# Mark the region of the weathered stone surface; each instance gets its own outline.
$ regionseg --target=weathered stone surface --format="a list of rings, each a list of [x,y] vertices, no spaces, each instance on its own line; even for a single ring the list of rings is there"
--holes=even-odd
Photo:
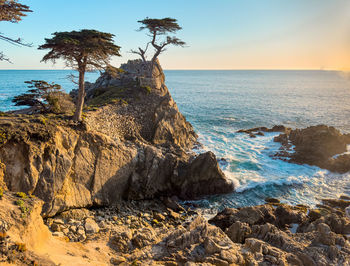
[[[142,248],[145,246],[149,245],[154,242],[157,242],[158,240],[158,239],[153,229],[151,228],[143,228],[137,232],[133,237],[131,240],[132,243],[134,247],[138,248]]]
[[[262,205],[260,206],[248,207],[237,210],[238,209],[226,209],[219,213],[213,218],[209,222],[219,227],[224,230],[229,227],[234,223],[238,221],[252,225],[266,223],[273,223],[276,221],[275,212],[274,208],[269,205]]]
[[[249,236],[251,232],[251,230],[249,226],[249,224],[240,222],[241,221],[236,221],[238,222],[233,223],[225,232],[233,242],[238,243],[244,243],[247,236]]]
[[[98,225],[93,219],[89,218],[88,217],[85,221],[85,230],[87,234],[91,234],[98,233],[100,229]]]
[[[327,200],[325,203],[333,202],[335,206],[329,208],[327,212],[319,211],[323,208],[311,210],[318,214],[316,215],[310,213],[306,217],[305,208],[283,205],[280,204],[277,208],[273,208],[261,206],[249,207],[238,209],[226,209],[213,218],[210,222],[223,228],[228,228],[224,231],[235,243],[243,243],[245,248],[251,253],[245,253],[245,259],[248,263],[265,265],[267,263],[274,265],[348,265],[349,258],[350,254],[349,243],[344,236],[349,229],[349,220],[346,216],[345,212],[340,211],[337,205],[338,200]],[[291,233],[285,226],[294,224],[298,225],[297,233]]]
[[[350,157],[348,154],[340,155],[341,154],[347,152],[347,146],[350,142],[348,135],[344,135],[338,130],[333,127],[329,127],[324,125],[320,125],[316,126],[312,126],[304,129],[295,129],[275,137],[275,142],[280,142],[286,151],[277,153],[277,157],[283,158],[287,158],[292,162],[302,164],[314,165],[333,171],[343,173],[350,171]],[[290,150],[290,144],[294,145],[293,151]]]
[[[196,157],[184,171],[184,173],[179,180],[174,180],[175,183],[181,181],[179,188],[179,196],[184,199],[191,199],[201,197],[205,195],[209,195],[216,194],[232,192],[234,190],[233,183],[229,181],[219,167],[215,155],[211,152],[207,152]]]

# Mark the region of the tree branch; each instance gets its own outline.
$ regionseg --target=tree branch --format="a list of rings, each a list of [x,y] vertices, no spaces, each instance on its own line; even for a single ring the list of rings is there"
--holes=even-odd
[[[5,36],[1,34],[0,35],[0,39],[15,45],[30,47],[32,47],[32,44],[29,44],[23,43],[21,39],[20,38],[16,39],[13,39]]]

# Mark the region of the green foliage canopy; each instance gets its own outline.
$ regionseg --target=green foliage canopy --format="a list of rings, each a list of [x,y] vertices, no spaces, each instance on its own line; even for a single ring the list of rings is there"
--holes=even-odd
[[[109,65],[109,62],[112,56],[121,56],[119,52],[120,50],[120,46],[114,44],[113,39],[114,35],[109,33],[102,32],[95,30],[83,29],[85,30],[66,32],[57,32],[53,33],[53,37],[49,39],[45,39],[45,44],[39,46],[39,50],[50,50],[42,59],[43,62],[51,61],[55,63],[57,59],[63,59],[68,67],[75,69],[79,71],[79,87],[76,111],[74,115],[74,121],[82,121],[82,113],[84,102],[85,93],[84,82],[85,72],[104,68]]]
[[[130,52],[140,55],[144,62],[146,59],[146,53],[150,43],[155,50],[155,52],[151,60],[152,64],[152,69],[153,69],[155,62],[157,58],[161,53],[165,51],[165,46],[172,45],[184,47],[186,43],[180,39],[174,36],[169,36],[168,33],[175,33],[182,29],[178,24],[176,19],[167,17],[162,19],[155,19],[146,17],[145,19],[138,21],[141,25],[138,31],[148,30],[151,41],[147,43],[145,50],[139,47],[137,51],[133,50]],[[165,36],[164,40],[158,40],[158,36]]]
[[[50,60],[55,63],[57,59],[64,59],[68,67],[79,70],[90,71],[97,69],[103,69],[109,62],[112,56],[120,56],[120,47],[113,43],[113,34],[101,32],[94,30],[87,30],[85,29],[80,31],[62,32],[54,32],[52,38],[45,39],[46,43],[40,46],[39,45],[39,50],[44,50],[49,49],[50,51],[43,57],[42,61],[46,62]]]

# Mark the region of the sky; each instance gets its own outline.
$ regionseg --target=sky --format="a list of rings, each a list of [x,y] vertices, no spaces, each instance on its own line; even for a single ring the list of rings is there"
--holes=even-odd
[[[46,52],[37,50],[38,46],[44,43],[44,39],[50,37],[53,32],[90,29],[113,33],[115,37],[115,43],[122,47],[121,51],[122,57],[113,58],[112,64],[117,66],[130,59],[138,58],[138,56],[130,53],[131,49],[144,46],[148,39],[145,32],[136,31],[139,26],[137,21],[147,17],[155,18],[174,17],[183,29],[176,35],[188,43],[185,48],[171,47],[159,57],[163,68],[168,69],[325,69],[350,70],[350,0],[146,0],[20,0],[19,2],[30,6],[33,12],[18,23],[1,22],[0,33],[13,38],[21,37],[26,42],[34,44],[31,48],[14,46],[5,42],[1,42],[1,49],[14,63],[0,62],[0,69],[64,69],[64,62],[59,61],[55,64],[39,62]]]

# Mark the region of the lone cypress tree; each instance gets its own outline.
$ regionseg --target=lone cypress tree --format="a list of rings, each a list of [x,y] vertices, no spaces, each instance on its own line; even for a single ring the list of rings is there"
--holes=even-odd
[[[139,47],[137,51],[133,50],[130,52],[140,55],[143,61],[146,62],[146,53],[149,46],[151,44],[155,50],[155,52],[151,60],[151,69],[150,76],[152,73],[156,60],[161,53],[165,51],[166,46],[171,45],[179,46],[184,47],[186,43],[178,38],[167,34],[172,33],[176,33],[177,31],[182,29],[178,24],[176,19],[172,18],[154,19],[149,18],[145,18],[144,20],[137,21],[143,25],[139,29],[139,31],[145,30],[145,29],[149,31],[151,39],[147,44],[145,50]],[[159,36],[164,36],[164,40],[158,40]]]
[[[12,23],[16,23],[20,21],[21,21],[23,16],[26,16],[26,13],[31,12],[32,12],[29,8],[29,6],[21,4],[16,0],[0,0],[0,21],[7,21]],[[4,41],[8,42],[12,44],[31,47],[31,44],[27,44],[23,42],[21,38],[14,39],[6,36],[2,34],[0,34],[0,39]],[[0,52],[0,61],[5,61],[3,60],[10,62],[9,58],[6,57],[3,52]]]
[[[43,58],[42,61],[46,62],[51,60],[54,64],[57,59],[63,59],[65,62],[67,67],[77,70],[79,73],[79,89],[76,110],[73,119],[76,121],[81,121],[82,117],[82,112],[84,103],[85,91],[84,82],[85,84],[85,75],[86,71],[91,71],[105,68],[109,63],[112,56],[120,56],[120,47],[114,44],[113,39],[114,35],[109,33],[100,32],[95,30],[89,30],[85,29],[80,31],[62,32],[57,32],[53,33],[53,37],[49,39],[45,39],[46,43],[40,46],[38,50],[51,49]]]

